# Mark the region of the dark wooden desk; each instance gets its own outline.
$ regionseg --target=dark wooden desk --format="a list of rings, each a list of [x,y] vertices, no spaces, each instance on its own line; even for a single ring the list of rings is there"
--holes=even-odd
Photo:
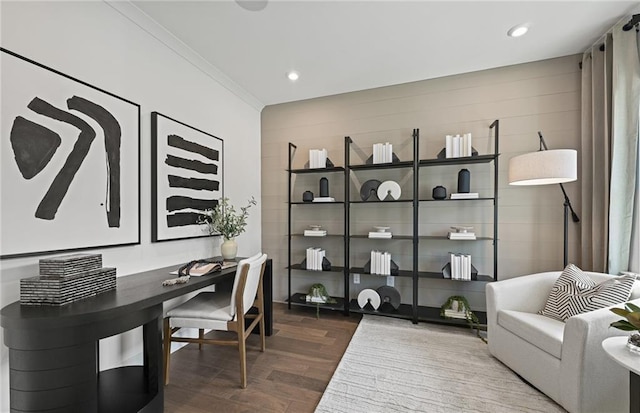
[[[233,278],[236,268],[230,268],[212,275],[191,278],[188,283],[164,287],[162,281],[175,276],[168,274],[180,265],[172,266],[117,278],[117,289],[60,307],[48,306],[23,306],[17,301],[0,310],[0,323],[4,329],[4,343],[9,349],[10,385],[10,406],[12,412],[30,412],[45,411],[49,413],[76,412],[82,413],[99,412],[163,412],[162,347],[162,328],[163,302],[211,285]],[[144,366],[127,366],[99,372],[98,340],[142,326]],[[266,335],[272,334],[272,261],[268,259],[264,275],[265,313]]]

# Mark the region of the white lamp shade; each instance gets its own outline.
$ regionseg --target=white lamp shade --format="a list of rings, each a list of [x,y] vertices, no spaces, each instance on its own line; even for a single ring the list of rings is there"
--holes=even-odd
[[[556,150],[545,150],[512,157],[509,163],[508,177],[510,185],[542,185],[563,183],[577,180],[577,151],[572,149],[560,149]]]

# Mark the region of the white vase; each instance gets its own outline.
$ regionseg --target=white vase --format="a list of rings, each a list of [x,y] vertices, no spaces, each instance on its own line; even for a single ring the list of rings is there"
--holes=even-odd
[[[237,254],[238,245],[235,239],[226,239],[226,237],[221,245],[221,254],[224,260],[231,260],[236,258]]]

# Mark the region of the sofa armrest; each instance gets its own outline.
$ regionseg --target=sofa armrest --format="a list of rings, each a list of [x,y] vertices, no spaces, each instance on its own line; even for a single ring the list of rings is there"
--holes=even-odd
[[[488,283],[486,287],[487,329],[489,348],[492,354],[496,355],[494,341],[496,340],[494,335],[498,328],[497,319],[498,311],[503,310],[512,310],[533,313],[535,313],[543,308],[549,293],[555,281],[559,276],[561,272],[547,272],[516,277],[510,279]]]
[[[617,305],[577,315],[567,319],[564,331],[562,350],[561,372],[562,394],[573,399],[564,401],[563,406],[572,406],[577,411],[602,411],[607,408],[613,411],[625,410],[625,403],[628,403],[628,384],[624,384],[629,374],[611,359],[602,348],[602,341],[608,337],[629,335],[629,333],[610,327],[611,323],[622,318],[609,310],[613,307],[623,307],[623,302]],[[640,299],[629,301],[640,306]]]
[[[495,314],[500,310],[511,310],[534,313],[542,309],[554,283],[559,276],[561,272],[548,272],[522,276],[486,284],[487,315]]]

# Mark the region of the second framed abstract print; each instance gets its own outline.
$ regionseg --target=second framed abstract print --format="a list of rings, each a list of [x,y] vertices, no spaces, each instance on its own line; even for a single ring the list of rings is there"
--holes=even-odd
[[[202,216],[201,211],[214,208],[223,196],[223,140],[217,137],[156,112],[151,112],[152,136],[152,242],[208,236],[203,226],[198,223]]]

